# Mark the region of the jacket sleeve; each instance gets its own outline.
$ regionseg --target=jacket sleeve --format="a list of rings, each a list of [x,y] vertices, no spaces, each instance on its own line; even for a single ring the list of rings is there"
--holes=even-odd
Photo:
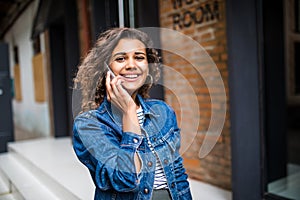
[[[136,134],[129,132],[123,132],[121,138],[117,138],[113,130],[101,123],[95,118],[79,116],[74,120],[73,135],[73,147],[76,154],[80,161],[88,168],[97,187],[103,190],[107,190],[113,188],[117,191],[121,192],[132,191],[138,187],[138,176],[134,162],[134,156],[138,147],[142,141],[142,137]]]

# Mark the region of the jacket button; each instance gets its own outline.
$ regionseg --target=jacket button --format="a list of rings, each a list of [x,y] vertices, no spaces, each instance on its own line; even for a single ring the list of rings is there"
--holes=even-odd
[[[150,168],[153,164],[150,160],[147,164]]]
[[[174,188],[175,186],[174,182],[173,184],[172,182],[171,187]]]
[[[138,143],[138,139],[136,138],[134,138],[133,141],[134,143]]]
[[[154,136],[153,141],[156,142],[157,140],[156,136],[155,138]]]
[[[149,192],[149,191],[146,187],[144,190],[145,195],[146,194],[150,193]]]
[[[164,163],[167,164],[168,164],[168,159],[164,159]]]

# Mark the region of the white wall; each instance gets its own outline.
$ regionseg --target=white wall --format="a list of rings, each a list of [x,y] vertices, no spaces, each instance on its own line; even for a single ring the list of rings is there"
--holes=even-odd
[[[34,95],[33,68],[32,66],[33,50],[32,42],[30,38],[32,26],[38,3],[38,0],[36,0],[30,4],[26,10],[22,13],[18,19],[6,34],[4,40],[9,43],[10,53],[10,63],[11,77],[14,78],[13,69],[15,63],[13,57],[13,47],[14,45],[18,46],[19,50],[19,55],[20,73],[21,79],[22,101],[13,100],[13,106],[14,122],[15,126],[29,132],[31,136],[39,137],[50,136],[50,129],[49,106],[48,102],[39,103],[35,102]],[[42,45],[41,53],[45,53],[44,45]],[[42,34],[41,36],[41,43],[44,42]],[[46,92],[48,90],[45,88]]]

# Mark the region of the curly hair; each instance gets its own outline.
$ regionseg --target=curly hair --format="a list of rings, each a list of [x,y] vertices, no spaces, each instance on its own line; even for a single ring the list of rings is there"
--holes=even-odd
[[[160,74],[159,63],[159,59],[158,52],[153,47],[153,43],[149,36],[145,33],[139,30],[131,28],[112,28],[102,33],[97,40],[93,48],[89,52],[82,62],[78,67],[77,76],[73,79],[74,83],[74,88],[81,90],[82,99],[81,106],[81,111],[84,112],[90,110],[95,109],[100,106],[104,99],[106,95],[106,85],[105,87],[106,78],[105,77],[108,69],[103,65],[110,60],[112,52],[118,43],[122,39],[136,39],[140,41],[145,45],[149,70],[149,74],[152,80],[150,82],[146,81],[142,87],[138,89],[138,93],[144,98],[150,97],[148,94],[153,82],[154,84],[158,81]]]

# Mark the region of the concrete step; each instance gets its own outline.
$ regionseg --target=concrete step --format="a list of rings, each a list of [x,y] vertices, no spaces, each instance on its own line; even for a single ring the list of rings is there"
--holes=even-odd
[[[0,168],[0,199],[3,200],[24,200],[24,199],[16,189],[15,187],[2,171]]]
[[[52,200],[59,199],[78,200],[93,199],[94,186],[89,176],[88,171],[83,165],[79,163],[73,152],[70,138],[62,138],[60,139],[48,138],[39,139],[10,143],[8,146],[9,152],[0,156],[1,169],[24,198],[32,200],[35,199]]]
[[[17,199],[15,195],[13,194],[7,194],[5,195],[0,195],[0,199],[3,200],[19,200],[21,199]]]
[[[11,192],[10,188],[10,184],[9,179],[5,176],[1,170],[0,171],[0,196],[2,195],[9,194]]]
[[[231,200],[232,198],[232,194],[231,192],[217,187],[203,182],[191,179],[189,179],[189,181],[193,198],[194,199],[196,200],[201,199],[206,199],[211,200],[209,199],[218,200]]]
[[[27,199],[38,200],[43,199],[48,200],[53,199],[59,199],[53,195],[46,187],[42,185],[32,172],[31,172],[23,166],[18,161],[13,155],[6,153],[7,154],[2,154],[0,157],[0,161],[1,165],[0,167],[3,173],[8,177],[11,183],[16,189],[14,193],[13,191],[9,192],[13,195],[6,195],[6,198],[11,198],[13,197],[15,193],[19,193],[22,198],[23,196],[23,199]]]
[[[23,197],[11,182],[9,182],[10,186],[9,184],[9,191],[8,193],[4,193],[0,194],[0,199],[3,200],[26,200]]]

